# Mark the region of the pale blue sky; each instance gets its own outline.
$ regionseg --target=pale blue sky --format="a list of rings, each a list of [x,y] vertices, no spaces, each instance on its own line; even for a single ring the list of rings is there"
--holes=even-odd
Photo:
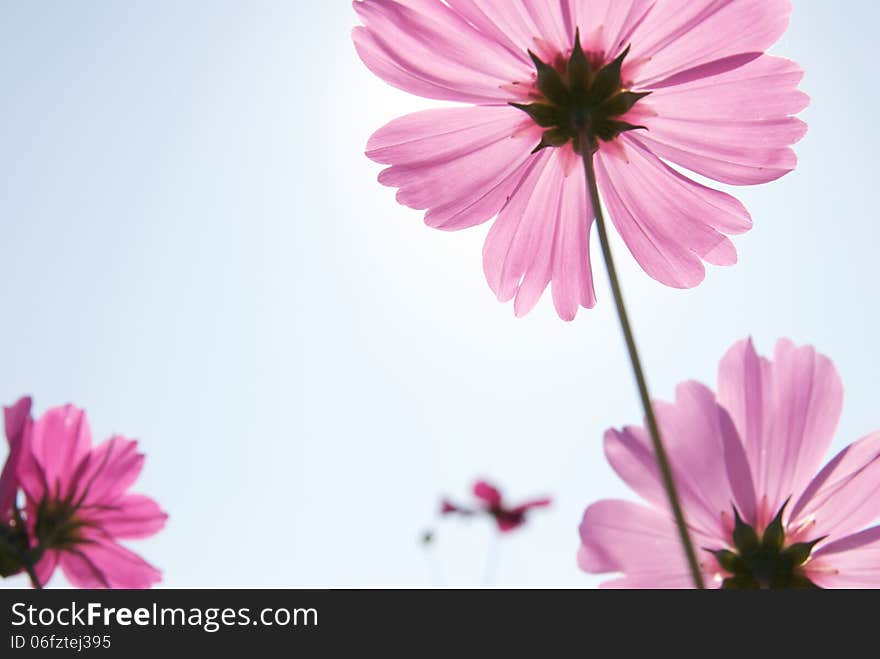
[[[167,586],[422,586],[433,582],[416,537],[432,519],[440,492],[462,495],[475,475],[496,478],[514,498],[550,492],[558,504],[502,543],[496,584],[532,586],[592,586],[574,564],[577,525],[585,505],[602,497],[631,496],[605,463],[600,444],[604,428],[638,421],[640,414],[604,276],[597,267],[598,308],[565,325],[546,299],[523,321],[495,301],[482,276],[480,253],[487,226],[451,235],[424,227],[419,213],[396,205],[393,192],[375,182],[380,168],[362,156],[370,132],[401,113],[432,105],[385,86],[358,62],[348,36],[355,19],[348,2],[154,0],[149,2],[0,0],[0,214],[0,293],[6,310],[0,330],[0,402],[32,393],[38,411],[70,400],[88,409],[97,441],[116,432],[139,438],[149,459],[137,489],[156,497],[172,516],[163,534],[132,546],[164,570]],[[737,240],[739,266],[711,269],[704,285],[690,292],[671,291],[647,278],[616,241],[622,275],[655,396],[669,399],[678,381],[695,378],[714,385],[716,362],[732,342],[751,334],[765,354],[782,335],[813,344],[836,361],[848,392],[837,447],[876,429],[880,314],[876,307],[876,159],[880,146],[871,113],[880,103],[876,74],[877,44],[864,30],[880,21],[880,4],[866,1],[797,0],[793,25],[775,52],[798,60],[808,72],[802,87],[813,97],[799,170],[776,184],[738,192],[754,216],[755,229]],[[479,585],[488,528],[473,523],[460,528],[443,524],[436,553],[450,584]]]

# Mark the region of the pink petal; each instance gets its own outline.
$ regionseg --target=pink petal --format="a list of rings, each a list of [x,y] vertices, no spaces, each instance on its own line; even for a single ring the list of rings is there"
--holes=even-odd
[[[530,0],[451,0],[447,3],[485,35],[503,45],[516,57],[525,57],[527,50],[531,50],[547,61],[571,49],[574,35],[574,26],[570,16],[568,1],[534,2]],[[525,62],[530,68],[531,64],[526,58]]]
[[[809,97],[796,88],[803,77],[803,70],[795,63],[784,58],[766,55],[757,56],[750,55],[747,62],[732,69],[724,67],[703,69],[701,75],[689,79],[677,78],[653,87],[652,94],[640,103],[637,108],[648,105],[656,114],[675,119],[735,121],[739,120],[754,121],[778,119],[797,114],[809,105]],[[778,144],[787,143],[773,134],[766,137]]]
[[[638,262],[647,273],[662,283],[678,288],[692,288],[703,280],[705,273],[701,260],[720,265],[733,265],[736,261],[736,251],[724,233],[740,233],[750,228],[750,218],[744,207],[732,197],[701,185],[683,176],[662,162],[635,138],[622,136],[618,140],[621,147],[619,153],[602,148],[596,160],[598,183],[613,223]]]
[[[462,512],[461,508],[448,500],[444,499],[441,503],[441,514],[444,515],[452,514]]]
[[[502,302],[515,298],[515,313],[522,317],[533,308],[548,285],[553,281],[555,306],[560,317],[566,320],[573,319],[578,306],[593,307],[595,303],[589,259],[589,227],[592,218],[587,214],[584,183],[572,152],[568,147],[562,149],[544,150],[528,163],[526,173],[510,200],[500,213],[486,240],[483,253],[484,271],[490,286]]]
[[[76,587],[87,589],[103,588],[122,589],[137,589],[148,588],[161,580],[161,572],[127,549],[116,543],[102,538],[94,538],[92,542],[81,545],[73,551],[64,551],[61,557],[61,566],[68,580]]]
[[[379,180],[385,185],[400,188],[397,197],[400,203],[421,210],[428,209],[425,219],[430,226],[447,230],[458,230],[485,222],[499,212],[520,181],[531,150],[539,139],[540,131],[533,127],[523,130],[523,113],[510,107],[472,107],[424,111],[396,119],[375,133],[369,141],[367,155],[372,159],[392,166],[381,173]]]
[[[816,552],[806,567],[807,576],[817,585],[824,588],[869,589],[880,589],[880,525],[829,544]]]
[[[568,0],[569,10],[571,17],[571,26],[569,36],[569,49],[574,39],[574,26],[580,29],[582,43],[585,50],[604,54],[604,60],[610,60],[631,43],[633,34],[650,14],[656,0]]]
[[[752,185],[773,181],[794,170],[797,164],[795,152],[787,146],[800,140],[806,132],[806,124],[795,118],[790,118],[750,122],[744,121],[706,121],[676,120],[658,117],[646,122],[650,127],[648,133],[639,138],[654,153],[695,172],[721,182],[736,185]],[[775,139],[787,145],[777,147],[767,144]]]
[[[767,497],[767,510],[773,515],[789,497],[800,495],[818,469],[829,447],[841,412],[843,395],[842,383],[831,361],[810,347],[797,348],[790,341],[782,340],[777,343],[773,362],[759,358],[750,340],[736,344],[720,362],[718,380],[718,401],[728,410],[742,438],[752,470],[756,494],[759,499]]]
[[[533,48],[535,34],[523,15],[518,6],[508,0],[448,0],[447,4],[483,34],[504,46],[513,57],[521,59],[524,66],[528,68],[533,65],[527,55],[528,48]]]
[[[99,507],[87,507],[83,509],[81,514],[91,522],[98,525],[106,535],[119,539],[142,539],[152,536],[163,528],[168,518],[167,514],[161,510],[158,504],[151,498],[136,494],[128,494],[119,498],[112,503]]]
[[[91,447],[91,433],[85,412],[70,405],[50,409],[33,423],[18,469],[19,481],[30,499],[38,501],[48,492],[52,495],[66,494],[71,486],[77,467],[88,454]]]
[[[509,533],[520,528],[525,524],[525,519],[523,515],[516,518],[505,517],[501,516],[496,516],[495,519],[499,532],[504,533]]]
[[[490,230],[485,243],[483,253],[484,270],[490,287],[502,303],[511,300],[516,294],[523,275],[533,259],[534,244],[540,239],[548,213],[539,214],[533,221],[525,220],[531,206],[540,189],[544,198],[552,188],[546,179],[553,179],[552,174],[545,174],[553,155],[545,150],[529,160],[525,175]]]
[[[551,164],[544,170],[544,174],[520,222],[521,229],[526,229],[521,235],[528,240],[518,243],[523,249],[519,263],[525,265],[520,277],[514,303],[514,310],[517,317],[522,317],[528,314],[535,306],[553,278],[553,260],[561,216],[566,212],[562,205],[563,178],[554,170],[552,163],[559,162],[553,153],[550,160]],[[508,279],[519,270],[509,270],[507,274]]]
[[[529,80],[532,72],[525,58],[515,56],[492,36],[484,34],[466,21],[455,11],[439,2],[413,2],[401,3],[390,0],[365,0],[352,3],[364,25],[354,29],[353,37],[358,54],[370,70],[390,84],[415,94],[438,99],[483,104],[506,104],[511,95],[502,88],[515,81]]]
[[[478,481],[473,488],[473,492],[476,497],[482,500],[489,506],[498,506],[501,504],[502,498],[499,490],[487,482],[485,481]]]
[[[624,573],[628,578],[637,580],[642,588],[664,588],[676,584],[684,588],[692,585],[687,564],[674,524],[671,519],[659,512],[640,505],[618,500],[602,500],[587,508],[579,530],[582,544],[578,554],[578,564],[582,570],[592,573]],[[714,542],[697,533],[695,539],[701,547]]]
[[[144,456],[137,452],[137,442],[119,436],[115,436],[104,442],[91,452],[85,465],[77,473],[77,497],[86,505],[115,502],[116,498],[122,495],[135,481],[141,472],[144,462]]]
[[[724,521],[732,518],[734,504],[747,519],[754,519],[755,497],[747,461],[735,429],[725,410],[718,405],[711,390],[695,381],[678,385],[675,404],[655,402],[655,410],[688,523],[707,536],[714,538],[714,546],[724,546],[728,531]],[[605,434],[605,451],[609,462],[622,479],[644,498],[662,510],[668,510],[667,496],[663,487],[650,438],[646,429],[630,427],[622,431],[610,430]]]
[[[524,503],[512,509],[513,514],[521,514],[526,512],[531,509],[536,508],[548,507],[552,504],[552,500],[548,498],[543,498]]]
[[[555,1],[535,3],[529,0],[506,0],[503,5],[504,9],[501,13],[511,16],[518,14],[522,19],[524,24],[529,26],[532,38],[529,47],[534,51],[541,51],[542,55],[565,53],[573,47],[573,36],[570,30],[571,25],[564,13],[563,6],[567,3]],[[535,43],[537,39],[547,43],[546,47],[542,48],[540,42]],[[501,3],[495,2],[496,8]]]
[[[5,433],[11,448],[21,441],[21,437],[30,418],[30,413],[33,400],[29,397],[22,397],[17,402],[10,406],[3,408],[4,412]]]
[[[552,296],[558,316],[565,321],[573,321],[579,307],[590,309],[597,305],[592,276],[590,258],[590,233],[594,218],[592,209],[588,207],[585,184],[581,179],[583,168],[581,164],[577,164],[573,171],[562,180],[562,191],[556,238],[554,245],[552,273]]]
[[[804,540],[810,541],[822,536],[837,538],[860,531],[880,517],[880,433],[875,433],[852,444],[840,452],[810,483],[791,511],[789,526],[805,526],[803,532]]]
[[[531,50],[547,61],[569,54],[573,44],[576,28],[580,28],[582,43],[587,50],[606,55],[606,60],[615,55],[626,46],[633,32],[654,4],[654,0],[553,0],[546,2],[535,2],[531,0],[449,0],[448,4],[483,34],[503,45],[516,57],[523,58],[527,50]],[[525,58],[524,63],[530,67],[530,62]]]
[[[414,113],[394,120],[374,133],[368,142],[367,155],[376,162],[393,165],[420,165],[453,159],[511,137],[525,121],[523,112],[510,107],[483,107],[477,106],[428,110]],[[523,147],[530,150],[531,146],[524,143]]]
[[[764,52],[781,37],[787,27],[791,12],[791,0],[660,0],[632,35],[633,58],[644,61],[636,77],[637,85],[642,87],[689,69],[739,54]]]
[[[742,66],[713,75],[708,70],[704,76],[657,89],[636,107],[628,118],[630,122],[646,126],[648,130],[641,133],[638,138],[656,154],[702,175],[730,184],[748,185],[772,181],[794,169],[797,159],[791,146],[803,137],[807,129],[806,124],[792,116],[807,106],[809,98],[796,88],[803,74],[796,64],[780,58],[761,56]]]
[[[640,572],[637,576],[613,579],[600,584],[600,589],[609,590],[677,590],[692,589],[694,585],[690,574],[678,573],[671,574],[662,568],[651,571]]]
[[[0,517],[6,515],[11,509],[15,501],[18,484],[17,470],[25,434],[31,424],[30,413],[32,400],[28,397],[24,397],[11,406],[4,408],[5,432],[9,445],[9,452],[0,477]],[[0,519],[0,524],[5,520]]]

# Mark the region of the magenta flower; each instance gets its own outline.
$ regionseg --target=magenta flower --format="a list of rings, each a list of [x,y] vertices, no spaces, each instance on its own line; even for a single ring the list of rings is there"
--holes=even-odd
[[[757,356],[751,340],[737,343],[720,362],[717,395],[701,384],[692,381],[678,386],[675,404],[654,403],[696,546],[703,548],[700,565],[708,585],[728,588],[851,587],[880,588],[880,526],[865,529],[880,516],[880,432],[849,445],[820,470],[821,462],[831,443],[842,407],[843,387],[832,362],[809,347],[798,348],[785,339],[777,344],[773,361]],[[606,432],[604,450],[613,468],[650,506],[607,499],[588,507],[579,531],[582,543],[578,557],[580,567],[590,573],[623,573],[622,577],[603,583],[604,588],[678,588],[692,585],[660,482],[646,431],[639,426]]]
[[[366,155],[388,167],[380,176],[381,183],[397,188],[400,203],[426,212],[426,224],[442,230],[466,229],[497,217],[486,239],[482,264],[490,286],[501,302],[515,299],[516,315],[528,314],[549,284],[559,317],[571,321],[579,308],[596,305],[588,248],[593,214],[584,187],[583,153],[593,151],[598,184],[613,223],[636,260],[650,276],[672,287],[691,288],[705,279],[704,262],[731,266],[738,258],[729,236],[749,230],[751,217],[737,199],[691,180],[671,167],[667,161],[720,182],[744,186],[772,181],[796,167],[793,145],[805,134],[805,124],[792,116],[807,106],[808,98],[796,88],[803,74],[794,62],[763,54],[785,31],[792,8],[788,0],[365,0],[352,3],[364,25],[354,29],[353,40],[364,63],[386,82],[414,94],[471,105],[420,112],[397,119],[372,135]]]
[[[478,499],[477,508],[469,508],[463,507],[446,500],[442,501],[441,513],[445,515],[454,514],[469,516],[480,514],[487,515],[493,519],[501,533],[506,533],[517,529],[525,524],[528,511],[535,508],[547,507],[552,503],[551,499],[545,498],[529,501],[519,505],[511,507],[504,504],[502,495],[496,487],[484,481],[478,481],[473,488],[473,494]]]
[[[167,516],[151,498],[126,492],[137,478],[143,466],[144,456],[136,452],[137,442],[115,436],[96,447],[92,447],[92,438],[85,412],[69,405],[51,409],[30,424],[23,437],[17,471],[19,484],[26,496],[25,512],[33,545],[42,554],[34,569],[41,585],[45,584],[59,564],[70,583],[81,588],[145,588],[159,581],[161,572],[118,543],[120,539],[147,538],[164,527]],[[7,410],[7,425],[11,419]]]

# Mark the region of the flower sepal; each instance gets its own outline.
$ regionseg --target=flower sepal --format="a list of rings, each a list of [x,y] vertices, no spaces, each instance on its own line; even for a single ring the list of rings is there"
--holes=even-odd
[[[821,538],[808,542],[796,543],[786,547],[786,537],[783,516],[789,502],[787,500],[760,536],[752,526],[743,521],[738,511],[734,506],[735,524],[732,534],[734,549],[706,550],[714,556],[722,569],[731,575],[723,580],[722,589],[782,589],[817,588],[804,573],[801,568],[809,559],[815,546],[825,538]]]
[[[22,547],[21,536],[16,529],[0,524],[0,577],[7,578],[20,572],[23,568],[22,560],[23,552],[27,550],[26,545]]]

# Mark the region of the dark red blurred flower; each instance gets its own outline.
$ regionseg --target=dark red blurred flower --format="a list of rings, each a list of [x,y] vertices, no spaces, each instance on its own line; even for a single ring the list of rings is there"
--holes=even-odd
[[[548,498],[535,499],[513,507],[505,505],[501,492],[496,487],[482,480],[475,483],[473,493],[477,500],[474,508],[462,507],[444,498],[440,513],[445,515],[454,514],[469,516],[481,514],[487,515],[493,518],[500,532],[505,533],[515,530],[525,524],[527,512],[531,509],[550,506],[552,500]]]

